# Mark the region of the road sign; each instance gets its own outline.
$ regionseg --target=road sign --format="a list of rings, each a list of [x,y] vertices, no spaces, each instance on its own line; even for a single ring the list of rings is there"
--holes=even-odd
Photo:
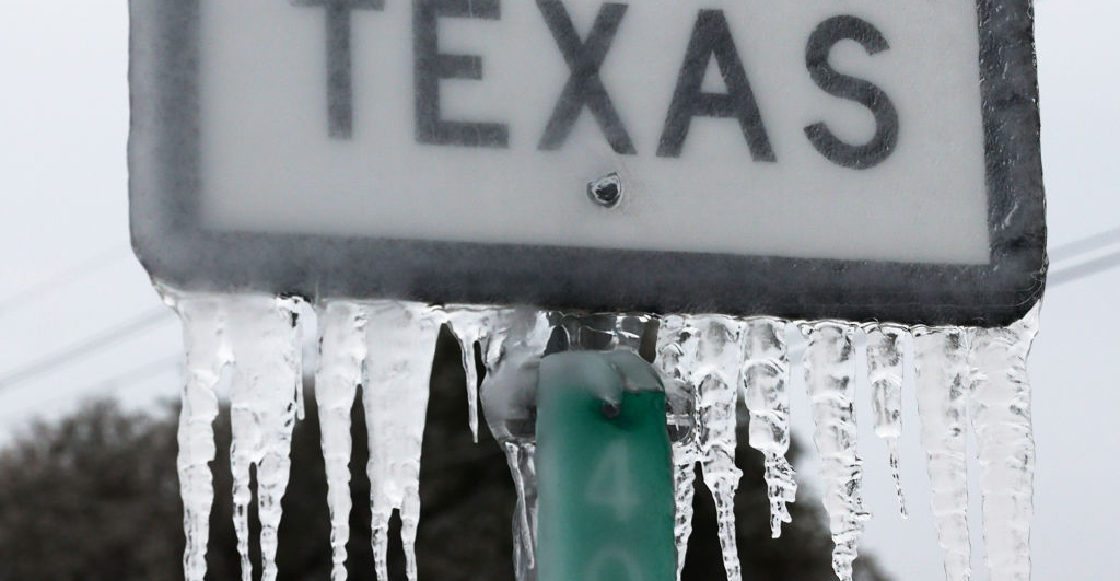
[[[248,289],[322,297],[396,297],[437,302],[530,303],[547,307],[611,311],[716,312],[936,324],[1005,324],[1021,316],[1041,296],[1045,273],[1045,230],[1031,14],[1028,0],[879,1],[655,0],[616,3],[594,0],[132,0],[132,131],[129,150],[133,241],[140,259],[155,277],[188,289]]]
[[[674,527],[674,498],[671,453],[666,424],[666,397],[654,370],[633,352],[620,351],[609,354],[572,352],[552,355],[541,360],[536,406],[537,468],[539,505],[537,555],[537,568],[539,581],[674,581],[677,572]]]

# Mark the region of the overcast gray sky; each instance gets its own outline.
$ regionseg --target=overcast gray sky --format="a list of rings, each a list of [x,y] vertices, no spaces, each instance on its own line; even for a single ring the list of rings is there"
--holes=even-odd
[[[33,415],[51,415],[72,409],[82,396],[114,392],[137,406],[176,392],[180,338],[172,316],[149,322],[147,318],[160,303],[128,249],[125,149],[127,133],[127,23],[126,2],[53,1],[9,3],[0,26],[0,77],[6,80],[0,99],[0,197],[0,378],[28,369],[25,380],[0,387],[0,441]],[[1040,336],[1031,360],[1038,466],[1033,545],[1036,579],[1096,579],[1115,575],[1120,505],[1117,500],[1120,392],[1113,364],[1120,349],[1120,310],[1116,306],[1120,268],[1050,290],[1046,298]],[[1120,17],[1120,4],[1095,0],[1047,0],[1037,8],[1043,125],[1043,146],[1052,248],[1093,234],[1120,228],[1120,181],[1115,170],[1120,149],[1120,111],[1116,106],[1120,52],[1106,43]],[[863,549],[873,551],[898,578],[915,581],[941,579],[940,555],[930,519],[924,461],[919,449],[913,394],[908,394],[902,471],[913,517],[906,523],[898,519],[883,447],[866,428],[860,445],[866,462],[866,499],[877,516],[869,525]],[[136,331],[110,348],[59,364],[51,358],[107,331]],[[794,395],[795,423],[803,436],[810,420],[804,396]],[[985,579],[979,529],[974,527],[976,579]],[[815,458],[802,462],[803,473],[815,472]],[[860,420],[869,425],[868,406],[862,406]],[[1055,271],[1074,263],[1057,262]]]

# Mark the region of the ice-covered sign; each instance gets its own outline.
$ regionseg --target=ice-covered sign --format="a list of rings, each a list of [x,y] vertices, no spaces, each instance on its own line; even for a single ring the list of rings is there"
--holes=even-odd
[[[1045,280],[1044,227],[1031,14],[1028,0],[796,0],[644,0],[629,2],[579,0],[132,0],[132,132],[129,151],[133,238],[138,255],[154,276],[182,289],[264,291],[315,298],[401,298],[432,302],[532,303],[543,307],[618,311],[760,313],[793,318],[997,325],[1017,320],[1038,300]]]

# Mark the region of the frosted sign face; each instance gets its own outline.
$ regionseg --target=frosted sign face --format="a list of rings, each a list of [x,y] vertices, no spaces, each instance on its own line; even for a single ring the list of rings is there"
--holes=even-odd
[[[133,0],[133,135],[130,149],[134,235],[141,258],[154,275],[181,286],[215,289],[244,288],[318,296],[481,302],[528,302],[557,308],[754,313],[810,318],[891,319],[908,323],[1000,323],[1019,317],[1041,294],[1044,234],[1030,21],[1026,0],[783,2],[753,0],[604,2],[593,0],[201,0],[179,3]]]

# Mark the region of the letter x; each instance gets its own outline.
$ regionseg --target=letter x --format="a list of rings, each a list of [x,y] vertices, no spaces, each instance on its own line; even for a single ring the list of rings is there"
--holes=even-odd
[[[599,76],[600,69],[628,6],[620,3],[606,3],[601,7],[586,41],[581,41],[561,0],[537,0],[537,4],[572,73],[554,109],[538,148],[542,150],[555,150],[562,147],[584,105],[589,108],[613,150],[625,154],[635,154],[636,150]]]
[[[358,9],[383,10],[385,0],[291,0],[294,6],[315,7],[322,7],[326,8],[327,56],[328,131],[330,137],[340,139],[351,139],[353,130],[351,21],[351,11]]]

